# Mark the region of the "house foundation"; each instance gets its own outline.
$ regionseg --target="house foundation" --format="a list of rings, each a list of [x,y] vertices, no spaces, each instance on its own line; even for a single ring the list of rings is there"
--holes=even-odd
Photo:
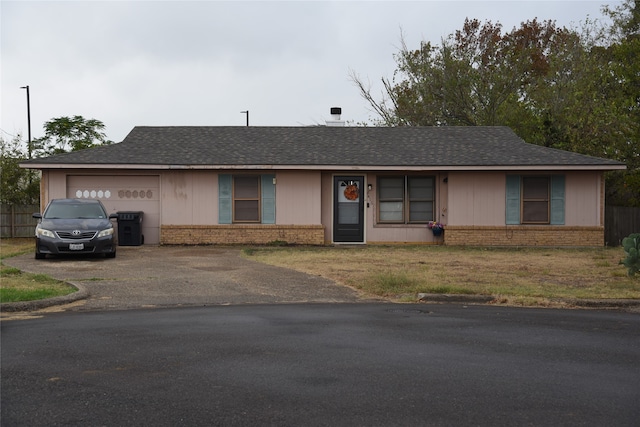
[[[324,245],[324,226],[320,225],[242,225],[235,224],[231,225],[161,225],[160,244],[175,245],[231,244],[267,244],[275,242],[285,242],[289,244],[312,245]]]
[[[510,246],[555,247],[595,247],[604,245],[604,226],[571,227],[563,226],[447,226],[445,233],[445,245],[456,246]]]

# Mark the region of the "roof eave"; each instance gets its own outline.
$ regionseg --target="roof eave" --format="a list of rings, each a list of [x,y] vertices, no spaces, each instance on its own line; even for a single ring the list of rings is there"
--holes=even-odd
[[[568,165],[481,165],[421,165],[417,166],[399,165],[276,165],[272,164],[254,165],[178,165],[156,164],[69,164],[30,163],[19,165],[23,168],[47,170],[64,169],[109,169],[132,170],[339,170],[343,171],[348,170],[358,171],[367,170],[392,171],[398,170],[409,171],[422,171],[426,170],[437,171],[514,171],[529,170],[533,171],[552,170],[588,170],[601,171],[626,170],[626,166],[622,164]]]

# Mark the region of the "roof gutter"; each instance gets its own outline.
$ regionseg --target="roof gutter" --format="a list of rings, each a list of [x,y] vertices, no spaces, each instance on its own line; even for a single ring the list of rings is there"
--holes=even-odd
[[[30,163],[26,164],[22,163],[20,167],[30,169],[52,170],[69,169],[87,170],[92,169],[147,170],[315,170],[348,171],[367,171],[371,170],[382,171],[395,171],[399,170],[408,171],[514,171],[530,170],[532,171],[551,170],[565,171],[570,170],[596,170],[601,171],[626,170],[626,165],[622,164],[601,165],[496,165],[492,166],[480,165],[456,165],[434,166],[430,165],[412,166],[351,165],[224,165],[177,165],[155,164],[65,164]]]

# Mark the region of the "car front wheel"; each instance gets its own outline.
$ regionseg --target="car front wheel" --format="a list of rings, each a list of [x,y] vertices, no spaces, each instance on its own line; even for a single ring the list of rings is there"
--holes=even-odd
[[[36,252],[35,255],[35,259],[44,259],[46,258],[46,254],[44,254]]]
[[[115,258],[116,256],[116,252],[112,252],[110,253],[106,253],[105,256],[107,258]]]

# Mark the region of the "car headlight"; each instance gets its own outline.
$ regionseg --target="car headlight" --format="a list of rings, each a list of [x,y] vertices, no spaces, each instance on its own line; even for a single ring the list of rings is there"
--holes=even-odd
[[[113,228],[109,228],[99,232],[97,237],[104,237],[108,236],[113,235],[114,231],[114,229]]]
[[[40,237],[44,237],[55,238],[55,236],[53,232],[49,230],[38,227],[36,229],[36,236]]]

